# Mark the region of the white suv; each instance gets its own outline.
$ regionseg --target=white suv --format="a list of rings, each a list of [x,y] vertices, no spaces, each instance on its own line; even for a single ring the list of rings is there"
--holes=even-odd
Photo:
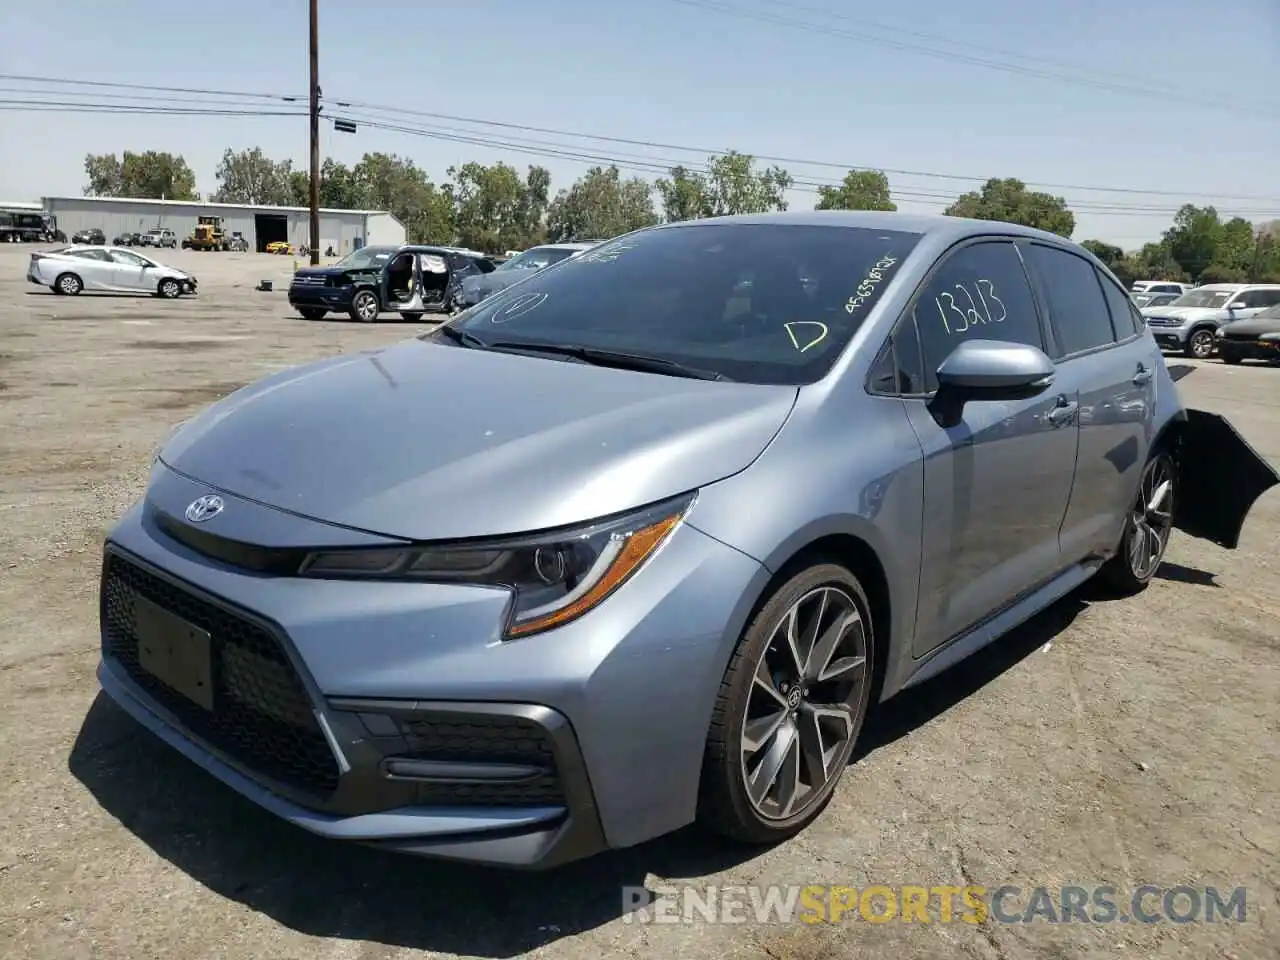
[[[1215,348],[1217,331],[1226,324],[1251,317],[1262,310],[1280,303],[1280,285],[1274,284],[1207,284],[1194,289],[1165,306],[1143,308],[1141,312],[1161,349],[1182,352],[1191,357],[1202,359],[1211,356]]]

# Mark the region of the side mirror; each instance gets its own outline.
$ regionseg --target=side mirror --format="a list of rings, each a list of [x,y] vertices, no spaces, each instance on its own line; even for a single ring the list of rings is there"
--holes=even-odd
[[[1227,308],[1230,311],[1248,308],[1246,302],[1242,300],[1238,300],[1229,304]]]
[[[1029,398],[1040,394],[1052,384],[1055,374],[1054,364],[1044,352],[1034,346],[1005,342],[975,339],[961,342],[936,370],[939,387],[932,404],[945,426],[957,424],[965,403]]]

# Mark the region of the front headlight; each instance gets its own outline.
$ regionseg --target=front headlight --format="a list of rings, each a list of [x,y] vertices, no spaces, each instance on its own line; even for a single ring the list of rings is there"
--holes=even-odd
[[[567,624],[591,611],[625,582],[663,545],[693,503],[694,494],[688,494],[621,516],[581,526],[522,537],[482,542],[402,548],[315,552],[305,560],[299,571],[302,576],[321,578],[363,578],[460,583],[507,588],[514,593],[504,632],[504,639],[524,637]]]

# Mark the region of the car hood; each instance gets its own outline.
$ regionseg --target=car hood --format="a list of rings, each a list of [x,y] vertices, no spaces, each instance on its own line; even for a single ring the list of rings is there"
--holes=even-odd
[[[1179,307],[1165,306],[1144,308],[1140,311],[1144,317],[1152,317],[1184,321],[1211,320],[1225,318],[1229,312],[1221,308],[1191,307]]]
[[[232,394],[186,423],[163,447],[159,458],[172,468],[213,488],[312,518],[377,533],[417,540],[494,536],[566,525],[630,509],[717,481],[744,469],[761,453],[786,420],[798,395],[796,388],[694,380],[416,341],[384,349],[334,358],[275,375]]]
[[[308,267],[300,268],[293,274],[294,278],[316,277],[325,278],[342,276],[349,273],[372,272],[377,271],[364,271],[358,268],[349,270],[342,267],[330,266],[328,267]]]

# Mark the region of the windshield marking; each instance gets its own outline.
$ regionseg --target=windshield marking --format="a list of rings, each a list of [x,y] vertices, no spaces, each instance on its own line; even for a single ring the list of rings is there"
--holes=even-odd
[[[795,349],[802,353],[824,341],[829,333],[829,328],[825,323],[814,321],[790,321],[783,325]],[[816,332],[802,346],[800,342],[801,338],[797,336],[796,328],[817,328]]]
[[[849,298],[845,305],[846,312],[852,314],[858,310],[862,305],[875,291],[887,274],[887,271],[897,263],[897,257],[885,255],[872,266],[867,275],[856,289],[854,295]]]
[[[528,292],[515,297],[499,309],[490,319],[490,323],[497,325],[503,324],[526,314],[540,306],[548,299],[548,294],[540,292]]]

